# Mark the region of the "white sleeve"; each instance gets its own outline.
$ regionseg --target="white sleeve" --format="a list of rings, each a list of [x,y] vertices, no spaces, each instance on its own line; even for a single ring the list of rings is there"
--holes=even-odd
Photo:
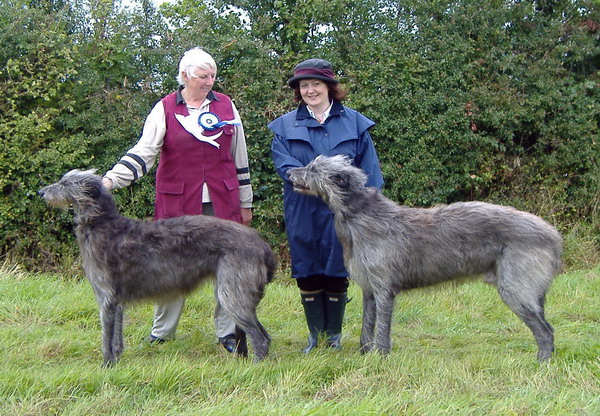
[[[238,181],[240,186],[240,203],[242,208],[251,208],[253,201],[253,193],[250,180],[250,175],[247,148],[244,130],[238,110],[232,102],[235,119],[241,124],[235,126],[235,131],[232,140],[232,145],[231,150],[236,168]]]
[[[104,175],[112,180],[113,184],[113,188],[121,188],[129,185],[134,181],[145,175],[153,166],[162,147],[166,130],[166,125],[164,108],[161,100],[153,108],[145,121],[141,136],[135,146],[128,150],[124,156]]]

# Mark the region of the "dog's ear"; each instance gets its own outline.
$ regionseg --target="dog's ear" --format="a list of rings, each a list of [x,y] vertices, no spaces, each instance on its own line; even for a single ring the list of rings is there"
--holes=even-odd
[[[340,174],[336,174],[333,178],[333,182],[341,189],[347,189],[349,185],[349,175],[344,173],[338,173]]]
[[[91,197],[95,199],[99,197],[102,193],[103,189],[103,187],[100,181],[93,181],[88,188],[88,193]]]

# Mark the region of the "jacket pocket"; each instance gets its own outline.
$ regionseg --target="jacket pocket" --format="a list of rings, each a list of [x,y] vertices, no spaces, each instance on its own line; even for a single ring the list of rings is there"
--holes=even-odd
[[[184,183],[161,183],[159,188],[157,186],[156,201],[156,206],[157,212],[155,213],[158,218],[169,218],[181,216],[184,212]]]
[[[241,223],[241,211],[239,191],[239,180],[235,177],[222,180],[228,193],[227,198],[229,202],[226,209],[229,213],[229,219]]]
[[[233,191],[237,189],[239,189],[239,180],[236,178],[228,178],[230,179],[225,179],[223,180],[226,188],[229,191]]]
[[[179,195],[183,194],[184,190],[184,184],[183,182],[180,182],[176,183],[161,183],[159,188],[157,190],[159,193],[164,194],[170,194]]]

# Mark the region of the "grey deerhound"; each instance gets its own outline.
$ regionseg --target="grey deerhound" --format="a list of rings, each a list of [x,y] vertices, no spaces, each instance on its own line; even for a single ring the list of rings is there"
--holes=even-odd
[[[102,329],[102,347],[105,367],[116,362],[122,354],[124,346],[122,333],[124,304],[134,301],[166,299],[191,293],[201,282],[214,277],[220,304],[236,324],[237,353],[246,356],[247,352],[245,333],[249,336],[257,362],[267,356],[270,343],[270,336],[257,318],[256,311],[267,283],[272,280],[276,264],[273,252],[255,230],[234,222],[207,216],[189,216],[151,222],[130,219],[120,215],[110,192],[103,188],[100,177],[92,171],[73,170],[65,174],[60,181],[38,191],[49,205],[61,208],[74,207],[77,239],[87,277],[92,286],[99,306]]]
[[[553,278],[559,272],[562,247],[561,237],[555,228],[536,216],[507,207],[478,202],[457,203],[425,209],[399,206],[376,189],[365,187],[367,175],[344,156],[325,157],[319,156],[304,168],[294,168],[289,171],[289,178],[297,191],[322,198],[334,214],[336,232],[344,250],[345,264],[351,277],[363,289],[363,321],[360,341],[361,351],[366,352],[375,348],[383,353],[389,352],[391,347],[390,331],[395,295],[404,290],[427,286],[463,277],[485,276],[485,282],[495,285],[502,300],[531,330],[538,344],[538,360],[542,362],[550,358],[554,350],[553,328],[544,317],[545,296]]]

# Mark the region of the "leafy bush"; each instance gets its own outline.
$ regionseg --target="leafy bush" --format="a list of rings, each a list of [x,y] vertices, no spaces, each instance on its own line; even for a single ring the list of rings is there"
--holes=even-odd
[[[485,4],[471,0],[432,2],[413,0],[402,2],[332,0],[324,3],[307,0],[214,1],[184,0],[155,9],[149,0],[139,0],[132,9],[116,7],[112,2],[33,0],[8,0],[0,11],[0,253],[33,269],[76,267],[71,213],[47,209],[35,191],[73,168],[96,168],[102,174],[137,140],[145,117],[156,100],[174,89],[176,65],[183,51],[198,44],[211,53],[219,64],[217,89],[231,96],[240,110],[247,136],[255,200],[254,225],[277,251],[284,265],[288,258],[281,202],[281,181],[275,174],[270,157],[271,134],[265,125],[296,106],[286,83],[296,62],[315,56],[330,59],[349,95],[346,103],[376,121],[372,134],[381,159],[386,195],[401,203],[420,206],[476,199],[512,205],[536,213],[558,226],[564,234],[586,242],[586,261],[599,261],[600,152],[598,148],[599,92],[597,75],[600,63],[598,6],[590,1],[576,0],[549,2],[492,0]],[[114,193],[124,215],[143,219],[153,215],[153,172],[131,187]]]

